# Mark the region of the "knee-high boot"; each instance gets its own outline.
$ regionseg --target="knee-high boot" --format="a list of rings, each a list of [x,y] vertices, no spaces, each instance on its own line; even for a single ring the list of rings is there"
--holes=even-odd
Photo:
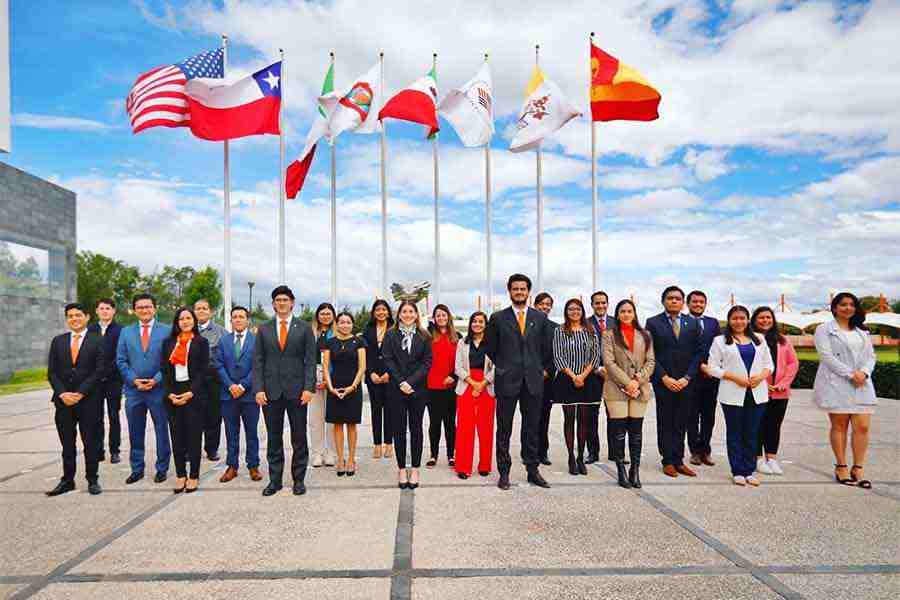
[[[642,487],[639,476],[639,471],[642,448],[642,432],[643,418],[629,418],[627,426],[628,430],[629,446],[629,451],[631,463],[629,471],[629,481],[632,487],[639,489]]]
[[[608,419],[613,446],[612,454],[617,467],[618,483],[622,488],[630,488],[631,486],[627,478],[624,463],[625,454],[626,426],[627,419]]]

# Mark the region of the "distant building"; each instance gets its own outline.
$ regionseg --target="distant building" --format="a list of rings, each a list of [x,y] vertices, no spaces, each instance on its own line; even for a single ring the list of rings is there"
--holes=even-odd
[[[8,0],[0,0],[0,153],[10,152],[11,148],[10,117],[11,113],[10,94],[10,63],[9,40],[9,19]]]

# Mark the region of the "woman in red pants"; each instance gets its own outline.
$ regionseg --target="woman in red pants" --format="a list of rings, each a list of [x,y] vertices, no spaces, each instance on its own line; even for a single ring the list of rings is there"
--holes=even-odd
[[[493,383],[494,379],[494,366],[485,353],[484,334],[487,323],[487,315],[481,311],[471,314],[467,336],[457,344],[455,369],[458,380],[456,389],[457,399],[456,459],[455,468],[459,479],[467,479],[471,474],[473,464],[474,442],[476,429],[478,434],[479,456],[478,472],[482,477],[490,475],[492,458],[495,404]]]

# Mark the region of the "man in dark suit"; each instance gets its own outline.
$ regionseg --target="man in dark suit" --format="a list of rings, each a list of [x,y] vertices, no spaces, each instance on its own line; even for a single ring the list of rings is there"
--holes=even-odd
[[[591,296],[591,304],[593,313],[588,322],[593,326],[601,345],[600,349],[602,353],[602,342],[603,332],[615,324],[615,319],[607,314],[609,302],[608,295],[603,291],[596,291]],[[599,462],[600,442],[599,434],[600,404],[587,407],[590,415],[588,421],[587,444],[588,455],[584,462],[587,464]],[[602,366],[596,370],[595,375],[601,380],[598,389],[602,389],[606,374],[606,368]],[[608,449],[613,447],[611,440],[611,430],[607,429]],[[609,460],[613,460],[611,455]]]
[[[232,333],[228,333],[219,341],[214,360],[221,383],[220,396],[226,431],[227,455],[227,468],[219,481],[223,483],[233,480],[238,475],[241,421],[243,421],[246,441],[246,464],[252,481],[259,481],[262,477],[259,471],[259,440],[257,431],[260,411],[253,395],[252,372],[255,342],[256,338],[249,329],[249,312],[245,307],[235,306],[231,311]]]
[[[293,315],[294,295],[289,287],[282,285],[275,288],[271,295],[276,317],[259,327],[255,346],[252,378],[256,403],[262,407],[267,429],[267,458],[270,480],[263,492],[263,496],[271,496],[282,488],[284,461],[283,438],[284,417],[287,412],[291,430],[293,493],[300,496],[306,493],[304,480],[309,458],[307,434],[307,405],[312,399],[316,382],[316,359],[318,347],[310,326]]]
[[[545,376],[539,434],[539,456],[541,464],[547,466],[553,465],[549,458],[549,429],[553,403],[553,381],[556,374],[555,364],[550,366]],[[534,298],[534,308],[544,313],[548,318],[553,308],[554,300],[548,292],[541,292]],[[559,325],[551,320],[548,330],[551,340],[551,348],[553,333]],[[526,448],[525,437],[525,429],[522,427],[522,449]]]
[[[719,380],[699,372],[690,387],[691,407],[687,428],[688,445],[691,455],[690,463],[697,466],[702,465],[714,466],[711,456],[711,439],[714,426]],[[707,296],[703,291],[695,290],[688,294],[687,301],[690,314],[696,321],[700,329],[702,349],[701,364],[706,364],[713,339],[721,333],[719,321],[715,318],[704,316],[704,312],[707,306]]]
[[[662,294],[663,312],[648,319],[645,326],[652,336],[656,365],[651,381],[656,399],[657,430],[658,446],[662,457],[663,471],[667,476],[676,477],[680,474],[693,477],[697,474],[683,462],[686,427],[690,412],[690,380],[697,376],[702,353],[700,330],[695,319],[681,313],[684,303],[684,292],[678,286],[669,286]]]
[[[499,473],[498,487],[503,490],[510,489],[509,474],[511,463],[509,445],[516,405],[519,404],[526,444],[522,454],[528,474],[528,483],[545,488],[550,487],[539,472],[539,436],[544,378],[551,368],[552,358],[552,345],[549,319],[543,313],[527,306],[527,302],[531,289],[531,280],[523,274],[513,274],[507,284],[512,306],[491,315],[486,332],[486,352],[495,365],[495,388],[497,400],[496,460]]]
[[[104,443],[105,437],[105,429],[104,406],[105,404],[109,422],[109,440],[110,462],[115,464],[120,462],[121,425],[120,416],[123,381],[115,363],[118,340],[122,327],[115,321],[116,309],[115,301],[110,298],[102,298],[96,302],[95,311],[98,321],[88,326],[88,331],[102,336],[104,343],[104,357],[106,361],[98,386],[100,401],[98,416],[98,460],[102,463],[105,459]]]
[[[51,342],[48,360],[48,378],[53,391],[52,402],[55,407],[55,424],[62,445],[63,477],[53,490],[46,492],[47,496],[56,496],[75,490],[76,458],[76,434],[80,431],[84,452],[86,474],[89,494],[96,495],[102,492],[98,479],[97,416],[100,404],[99,381],[107,364],[104,354],[104,343],[100,336],[86,330],[88,312],[80,303],[70,303],[65,306],[65,316],[69,332],[56,336]]]

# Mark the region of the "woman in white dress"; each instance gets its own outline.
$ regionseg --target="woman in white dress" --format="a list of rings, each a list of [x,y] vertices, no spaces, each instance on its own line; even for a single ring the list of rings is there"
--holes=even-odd
[[[871,482],[863,478],[865,461],[869,438],[870,419],[877,401],[871,377],[876,361],[874,349],[865,324],[865,314],[856,295],[844,291],[833,298],[831,305],[834,321],[820,325],[815,332],[815,344],[820,360],[815,380],[813,398],[818,407],[828,413],[831,424],[830,439],[835,458],[835,477],[838,483],[871,489]],[[847,433],[852,426],[851,445],[854,463],[849,471],[846,463]]]

